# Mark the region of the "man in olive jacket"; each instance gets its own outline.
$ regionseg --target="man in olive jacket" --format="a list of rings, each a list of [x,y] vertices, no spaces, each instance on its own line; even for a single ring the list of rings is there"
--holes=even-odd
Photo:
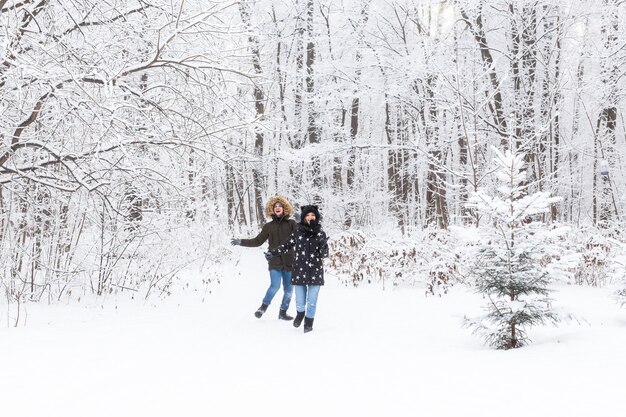
[[[261,231],[254,239],[232,239],[230,244],[248,247],[259,247],[267,240],[269,240],[268,250],[272,250],[285,242],[297,227],[296,222],[290,218],[293,212],[292,206],[286,198],[279,196],[270,198],[266,206],[266,215],[273,220],[264,225]],[[270,285],[266,292],[261,305],[254,314],[257,318],[261,318],[279,289],[282,281],[284,294],[282,300],[279,313],[279,319],[286,320],[294,319],[286,313],[294,291],[291,282],[291,272],[295,253],[291,250],[280,256],[268,260],[270,279]]]

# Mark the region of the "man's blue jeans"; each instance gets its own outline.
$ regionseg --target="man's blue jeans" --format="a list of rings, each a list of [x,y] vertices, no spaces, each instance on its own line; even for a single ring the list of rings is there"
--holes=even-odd
[[[310,318],[314,318],[316,310],[317,301],[321,285],[295,285],[296,303],[296,308],[297,312],[305,312],[305,317]]]
[[[282,282],[284,293],[280,309],[283,310],[287,310],[289,306],[292,297],[293,287],[291,283],[291,271],[271,269],[269,270],[271,282],[263,300],[263,304],[269,305],[280,288]]]

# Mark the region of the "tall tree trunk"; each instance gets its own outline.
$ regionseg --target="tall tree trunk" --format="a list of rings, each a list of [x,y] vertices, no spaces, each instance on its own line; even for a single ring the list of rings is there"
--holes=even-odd
[[[604,0],[604,13],[601,33],[604,39],[604,53],[601,61],[602,75],[602,84],[605,89],[601,110],[597,120],[594,151],[596,169],[594,171],[594,219],[603,227],[607,227],[613,215],[618,216],[618,210],[614,195],[610,172],[616,167],[617,158],[616,154],[617,136],[616,132],[618,113],[617,105],[619,92],[618,90],[619,68],[613,56],[618,48],[617,35],[619,31],[619,12],[617,0]],[[598,164],[598,156],[602,159]],[[597,169],[599,164],[601,172]],[[601,175],[601,179],[597,175]]]
[[[368,1],[361,6],[360,19],[352,23],[353,29],[357,38],[357,48],[355,54],[355,62],[356,66],[355,75],[355,81],[356,85],[353,92],[353,96],[350,111],[350,136],[351,146],[348,152],[348,157],[346,163],[346,194],[352,197],[355,195],[354,185],[355,169],[357,154],[356,146],[359,132],[360,102],[360,98],[358,89],[360,85],[361,79],[362,50],[364,46],[364,30],[369,17],[369,8],[370,2]],[[355,208],[356,202],[351,198],[347,205],[344,217],[344,225],[349,228],[353,223],[355,215]]]
[[[503,108],[503,101],[499,79],[496,71],[494,59],[491,53],[491,49],[488,43],[482,20],[482,2],[477,12],[476,18],[472,22],[466,10],[459,4],[459,9],[463,20],[468,27],[479,47],[485,70],[488,71],[488,75],[493,91],[493,98],[490,102],[491,113],[494,120],[494,126],[497,133],[501,139],[501,146],[506,149],[509,145],[509,134]]]
[[[542,101],[542,118],[543,124],[548,126],[547,132],[541,140],[543,143],[547,143],[547,153],[544,157],[546,164],[546,178],[550,180],[552,194],[558,192],[560,156],[561,136],[560,114],[559,110],[562,105],[562,93],[560,84],[561,80],[560,71],[562,46],[561,42],[562,32],[560,21],[560,13],[556,12],[554,17],[545,17],[543,33],[547,39],[542,56],[553,57],[544,68]],[[555,202],[550,205],[550,218],[553,223],[558,220],[558,206]],[[549,6],[543,6],[543,15],[547,16]],[[557,6],[556,11],[560,11]]]
[[[303,118],[308,115],[305,112],[306,108],[303,96],[305,92],[305,56],[306,52],[305,45],[306,26],[302,24],[302,19],[298,19],[296,24],[295,33],[296,56],[295,61],[296,65],[295,72],[294,98],[293,109],[294,121],[291,125],[291,129],[294,133],[291,137],[291,147],[296,150],[301,149],[305,142],[306,135],[303,128]],[[300,187],[303,182],[304,168],[300,162],[290,162],[290,182],[292,189],[290,194],[297,195],[301,193]],[[302,11],[301,10],[300,0],[296,2],[298,12]]]
[[[316,144],[320,143],[320,136],[319,127],[317,121],[318,116],[315,101],[315,87],[314,74],[315,54],[314,31],[313,25],[314,13],[314,0],[307,0],[306,7],[306,34],[307,38],[306,47],[306,59],[305,66],[306,72],[305,85],[306,89],[307,119],[307,142],[310,144]],[[319,154],[315,153],[311,159],[311,167],[309,171],[311,176],[313,188],[312,193],[312,199],[314,204],[322,204],[322,198],[320,193],[322,186],[321,160]]]
[[[446,198],[446,180],[442,168],[445,162],[439,137],[440,112],[434,98],[434,88],[437,81],[436,76],[432,75],[427,79],[425,96],[429,107],[429,117],[424,119],[424,123],[426,127],[426,141],[429,159],[428,164],[428,170],[426,180],[426,220],[427,224],[432,224],[445,230],[449,225],[448,209]]]
[[[251,11],[249,2],[240,2],[239,7],[242,20],[248,31],[248,41],[252,56],[252,61],[254,72],[258,77],[260,81],[254,83],[253,92],[255,103],[256,120],[263,120],[265,113],[265,94],[261,86],[260,80],[263,74],[261,66],[261,60],[259,42],[258,38],[253,33],[253,28],[250,19]],[[264,220],[263,198],[265,186],[263,179],[263,172],[264,134],[260,127],[261,126],[255,125],[255,141],[254,150],[255,160],[252,167],[253,185],[253,193],[256,221],[258,225],[262,224]]]
[[[540,176],[536,173],[540,170],[540,160],[542,155],[536,134],[535,105],[537,50],[537,39],[536,4],[532,3],[523,5],[510,3],[509,7],[511,26],[511,68],[513,83],[514,105],[513,109],[515,126],[508,127],[513,132],[515,149],[524,154],[526,163],[526,179],[522,185],[528,185]]]

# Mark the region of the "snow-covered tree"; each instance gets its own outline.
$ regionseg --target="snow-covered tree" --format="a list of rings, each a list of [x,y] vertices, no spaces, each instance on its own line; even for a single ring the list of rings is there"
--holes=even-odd
[[[236,82],[244,87],[250,78],[236,69],[240,58],[231,51],[239,38],[235,33],[223,40],[222,34],[234,27],[228,23],[236,2],[168,1],[7,1],[0,0],[0,213],[0,285],[9,300],[58,298],[74,287],[91,287],[99,296],[115,288],[137,289],[133,279],[145,280],[147,267],[130,266],[144,261],[155,265],[152,276],[161,276],[159,269],[175,270],[148,246],[148,236],[153,236],[157,246],[165,231],[187,226],[188,222],[216,218],[214,195],[224,186],[224,159],[220,155],[232,153],[228,135],[248,123],[239,111]]]
[[[526,331],[528,327],[549,322],[557,322],[559,317],[551,310],[548,287],[549,281],[547,272],[539,262],[542,257],[548,241],[548,230],[544,223],[536,220],[538,216],[549,211],[550,207],[559,198],[551,198],[547,192],[527,193],[528,186],[524,161],[525,155],[508,151],[503,153],[493,148],[496,167],[494,171],[495,180],[492,188],[479,190],[470,197],[469,205],[478,213],[483,224],[481,230],[483,237],[475,270],[477,290],[489,299],[486,315],[471,319],[466,319],[466,323],[491,346],[500,349],[518,348],[527,344],[529,340]]]

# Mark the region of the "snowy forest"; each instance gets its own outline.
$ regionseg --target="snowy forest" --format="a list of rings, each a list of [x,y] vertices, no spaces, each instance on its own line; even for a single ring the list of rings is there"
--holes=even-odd
[[[547,289],[553,282],[598,287],[622,282],[626,257],[623,227],[626,204],[624,94],[626,90],[626,3],[616,0],[349,0],[216,0],[0,0],[0,198],[1,280],[7,325],[19,325],[24,303],[78,302],[82,298],[125,293],[142,300],[219,285],[221,271],[236,259],[228,238],[254,234],[265,221],[265,201],[278,193],[298,205],[318,204],[331,241],[327,267],[347,288],[370,284],[385,289],[408,287],[443,299],[451,286],[463,283],[512,305],[506,318],[499,307],[489,313],[491,320],[534,324],[553,321]],[[514,341],[487,330],[486,341],[497,347],[517,347]],[[501,273],[518,267],[515,284],[502,284]],[[485,324],[468,317],[467,324],[481,334]],[[614,303],[616,316],[625,290],[617,290]],[[536,297],[520,308],[521,295]]]

